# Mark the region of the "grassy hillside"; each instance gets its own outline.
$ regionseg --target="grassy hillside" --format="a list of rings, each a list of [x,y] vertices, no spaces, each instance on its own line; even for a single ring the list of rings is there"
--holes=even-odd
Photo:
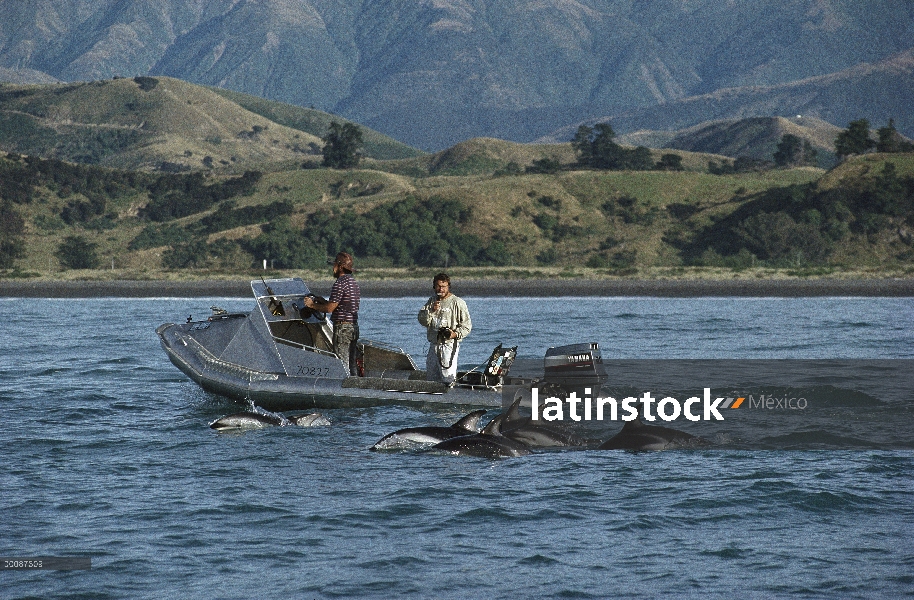
[[[621,143],[632,145],[643,145],[651,148],[684,150],[693,152],[717,154],[733,159],[743,156],[761,160],[771,161],[783,136],[790,134],[810,143],[817,152],[819,167],[830,168],[839,162],[834,153],[835,139],[842,129],[830,123],[814,117],[797,116],[793,117],[761,117],[712,121],[684,129],[664,131],[641,130],[618,136]]]
[[[555,161],[567,169],[576,162],[577,157],[571,143],[538,143],[524,144],[489,138],[474,138],[442,151],[410,159],[369,163],[376,169],[418,177],[431,176],[464,176],[469,175],[492,176],[518,175],[534,165],[534,161],[547,160]],[[682,157],[682,167],[689,171],[706,171],[709,160],[724,161],[726,156],[701,152],[676,150],[672,152]],[[669,150],[655,149],[650,152],[655,163]]]
[[[161,277],[167,271],[204,275],[253,273],[265,258],[280,270],[323,269],[324,257],[342,247],[353,251],[362,266],[376,269],[481,265],[539,270],[587,269],[592,274],[643,276],[661,271],[675,274],[694,269],[790,268],[797,272],[819,273],[860,268],[909,275],[914,271],[914,155],[869,155],[850,160],[830,172],[806,168],[712,176],[699,168],[709,155],[691,155],[695,168],[679,172],[566,170],[551,174],[504,172],[500,164],[526,164],[540,156],[570,157],[568,145],[527,146],[480,138],[436,155],[375,163],[372,168],[343,171],[324,169],[275,170],[243,177],[181,175],[128,172],[11,157],[0,159],[4,183],[4,222],[13,223],[21,217],[24,231],[22,255],[7,276],[61,273],[65,266],[59,248],[74,235],[93,246],[100,268],[112,269],[125,278]],[[403,174],[407,161],[419,174]],[[12,185],[25,174],[31,179],[21,186]],[[84,276],[104,276],[101,271],[89,271]],[[796,241],[797,234],[817,242]],[[881,205],[878,215],[867,203]]]
[[[284,165],[288,168],[319,160],[325,126],[333,119],[331,115],[208,88],[165,77],[140,77],[83,83],[40,85],[0,85],[0,148],[10,152],[127,169],[178,171],[185,170],[211,170],[235,172],[256,168],[264,170]],[[383,158],[414,156],[421,153],[365,128],[365,154],[370,157]]]
[[[770,161],[784,135],[790,134],[810,143],[818,154],[818,166],[829,168],[837,163],[834,152],[835,138],[843,129],[816,118],[799,116],[790,118],[778,117],[763,117],[707,123],[679,132],[661,147],[701,152],[709,152],[734,157],[744,156]]]
[[[269,100],[254,96],[220,88],[210,88],[215,92],[251,112],[266,118],[275,123],[319,137],[325,135],[331,122],[347,123],[349,120],[314,109],[308,109],[293,105]],[[399,159],[420,156],[423,152],[370,129],[363,127],[364,151],[365,155],[374,159],[385,160]]]

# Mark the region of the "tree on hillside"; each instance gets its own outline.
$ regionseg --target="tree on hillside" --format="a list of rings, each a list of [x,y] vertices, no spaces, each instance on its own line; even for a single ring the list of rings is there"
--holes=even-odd
[[[322,138],[324,142],[323,153],[323,165],[327,167],[344,169],[357,167],[360,159],[359,152],[363,144],[363,138],[361,130],[357,125],[350,123],[341,125],[335,121],[330,123],[329,132]]]
[[[656,163],[655,168],[658,170],[683,171],[682,160],[682,156],[674,153],[666,153],[662,155],[660,160]]]
[[[633,149],[624,148],[613,140],[616,134],[609,123],[599,123],[592,128],[587,126],[580,126],[571,142],[578,157],[577,162],[579,166],[601,169],[616,170],[628,169],[633,170],[649,170],[654,167],[649,150],[643,146]]]
[[[875,148],[879,152],[891,153],[900,152],[909,152],[914,151],[914,144],[908,142],[899,134],[894,125],[894,119],[889,119],[888,125],[877,130],[878,141]]]
[[[647,147],[639,146],[633,149],[623,149],[621,164],[619,168],[630,170],[651,170],[655,168],[655,164],[650,151]]]
[[[585,125],[580,125],[574,137],[570,142],[577,155],[579,164],[585,166],[590,165],[592,156],[592,148],[594,129]]]
[[[90,269],[95,268],[101,263],[96,253],[97,244],[89,242],[81,235],[70,235],[65,238],[58,248],[55,254],[63,267],[69,269]]]
[[[855,154],[862,154],[873,148],[877,144],[870,137],[870,127],[868,119],[859,119],[850,123],[848,129],[838,134],[835,141],[835,147],[836,155],[841,158]]]
[[[562,164],[557,159],[549,157],[534,160],[531,165],[527,166],[525,169],[525,173],[540,174],[553,174],[562,170]]]
[[[592,128],[584,125],[579,127],[572,141],[572,145],[578,156],[578,165],[601,169],[610,169],[619,168],[623,148],[614,142],[615,133],[609,123],[601,123]]]
[[[618,164],[621,158],[621,146],[614,141],[616,134],[609,123],[599,123],[594,128],[594,134],[592,144],[592,150],[591,165],[597,168],[610,169],[618,168]]]
[[[802,140],[797,136],[790,134],[785,134],[778,145],[777,150],[773,156],[774,161],[776,165],[782,167],[806,165],[815,166],[817,159],[817,152],[808,140]]]

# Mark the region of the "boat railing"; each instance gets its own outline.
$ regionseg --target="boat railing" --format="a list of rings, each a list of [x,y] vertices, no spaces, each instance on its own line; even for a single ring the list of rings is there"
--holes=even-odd
[[[288,339],[275,336],[272,336],[275,342],[294,347],[300,349],[335,358],[338,358],[334,352],[293,341]]]
[[[358,342],[364,344],[370,345],[378,348],[406,355],[408,355],[402,348],[389,343],[365,338],[359,338]]]
[[[405,365],[393,368],[406,368],[406,370],[411,370],[418,371],[419,369],[411,355],[404,351],[401,347],[385,342],[364,338],[359,338],[358,343],[364,347],[369,347],[395,355],[401,360],[405,358],[409,366],[407,369]]]

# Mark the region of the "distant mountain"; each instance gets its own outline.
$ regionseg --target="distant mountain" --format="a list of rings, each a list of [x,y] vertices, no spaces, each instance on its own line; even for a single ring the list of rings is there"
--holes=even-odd
[[[321,138],[331,120],[343,120],[321,112],[264,100],[237,93],[210,89],[171,78],[145,76],[84,83],[33,85],[0,84],[0,149],[23,154],[122,168],[179,170],[212,168],[230,170],[257,168],[266,163],[286,163],[296,166],[305,161],[318,162],[323,144]],[[364,128],[365,156],[382,159],[413,157],[422,152]]]
[[[717,119],[730,120],[769,115],[798,116],[806,123],[812,118],[834,124],[844,129],[851,120],[867,118],[874,129],[886,125],[889,119],[895,119],[895,127],[910,137],[913,129],[910,115],[914,114],[914,48],[873,64],[862,64],[836,73],[773,86],[729,88],[708,94],[686,98],[662,105],[619,114],[587,119],[581,125],[608,121],[619,134],[643,129],[676,130]],[[541,138],[540,143],[570,140],[579,125],[575,123]],[[902,115],[908,127],[900,127],[897,115]]]
[[[609,114],[621,133],[641,129],[679,129],[714,119],[804,114],[842,125],[850,118],[866,117],[881,122],[891,115],[902,133],[914,135],[911,70],[900,64],[893,68],[883,60],[911,49],[914,36],[914,4],[907,0],[708,0],[632,2],[609,0],[373,0],[207,0],[39,0],[0,2],[0,77],[12,81],[80,81],[109,79],[115,76],[164,75],[339,114],[421,149],[437,150],[480,135],[529,142],[567,125]]]

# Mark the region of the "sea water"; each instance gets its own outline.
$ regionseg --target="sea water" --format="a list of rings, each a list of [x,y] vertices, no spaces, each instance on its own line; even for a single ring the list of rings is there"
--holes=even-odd
[[[240,406],[198,388],[168,361],[153,331],[159,324],[209,316],[211,305],[234,311],[251,310],[252,300],[240,298],[142,299],[6,299],[0,299],[0,411],[0,554],[4,557],[90,557],[91,570],[0,570],[0,597],[87,598],[385,598],[397,596],[457,598],[854,597],[881,598],[914,595],[914,453],[911,449],[785,450],[717,449],[637,453],[591,450],[538,452],[524,458],[492,460],[416,452],[374,453],[367,448],[385,434],[406,426],[450,424],[465,411],[397,406],[324,411],[333,425],[313,428],[273,427],[236,434],[216,433],[207,424]],[[914,298],[467,298],[474,326],[461,351],[461,365],[483,361],[498,342],[519,346],[521,357],[540,358],[548,346],[577,341],[600,341],[605,358],[914,358]],[[415,316],[424,298],[363,299],[361,336],[398,344],[422,361],[427,344]]]

